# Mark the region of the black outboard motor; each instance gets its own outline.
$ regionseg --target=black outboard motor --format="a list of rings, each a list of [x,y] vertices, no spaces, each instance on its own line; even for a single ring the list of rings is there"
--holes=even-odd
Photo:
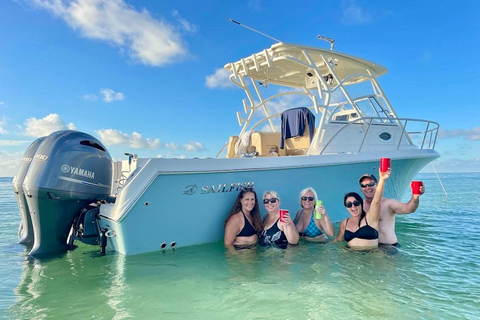
[[[41,137],[32,142],[24,154],[16,174],[13,179],[12,184],[15,194],[20,212],[21,218],[21,222],[19,230],[20,236],[19,243],[24,244],[33,244],[34,240],[33,228],[26,199],[23,190],[22,186],[26,175],[32,161],[33,157],[41,143],[46,137]]]
[[[97,201],[110,199],[112,180],[112,159],[105,147],[95,138],[85,133],[67,130],[54,132],[44,140],[35,154],[23,184],[23,189],[26,196],[34,231],[34,244],[30,254],[34,256],[63,252],[69,248],[66,243],[72,223],[82,208]]]

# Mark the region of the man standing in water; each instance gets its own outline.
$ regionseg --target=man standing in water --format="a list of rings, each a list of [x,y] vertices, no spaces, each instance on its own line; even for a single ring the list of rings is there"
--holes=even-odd
[[[410,200],[406,204],[395,199],[391,199],[383,197],[381,201],[381,209],[378,230],[378,235],[379,245],[386,245],[399,246],[395,232],[395,214],[409,214],[415,212],[419,205],[419,195],[413,194]],[[377,180],[375,176],[371,174],[364,174],[359,180],[361,190],[365,198],[364,203],[364,209],[366,213],[369,209],[377,186]],[[421,195],[425,191],[422,185],[420,188]]]

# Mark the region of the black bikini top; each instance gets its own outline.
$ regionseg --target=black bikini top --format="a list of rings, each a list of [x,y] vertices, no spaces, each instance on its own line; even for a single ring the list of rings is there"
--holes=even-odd
[[[372,227],[368,225],[368,223],[365,216],[365,219],[366,225],[361,227],[354,232],[345,229],[344,235],[344,239],[348,242],[355,238],[363,239],[368,240],[373,240],[378,239],[378,231]],[[348,223],[348,218],[345,225],[345,227]],[[359,226],[360,224],[361,220],[360,222],[359,220]]]
[[[244,227],[238,235],[237,233],[237,237],[249,237],[254,235],[257,233],[255,229],[246,217],[242,210],[242,213],[244,217],[245,224]]]

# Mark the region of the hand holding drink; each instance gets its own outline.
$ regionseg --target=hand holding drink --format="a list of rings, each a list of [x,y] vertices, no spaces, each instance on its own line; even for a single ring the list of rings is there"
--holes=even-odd
[[[423,185],[423,182],[421,181],[413,181],[411,182],[412,194],[416,195],[420,195],[424,193],[420,191],[420,189]]]
[[[390,167],[391,169],[391,159],[389,158],[380,158],[380,171],[382,172],[386,172]]]
[[[322,214],[320,212],[320,208],[323,204],[324,203],[320,200],[318,200],[316,201],[315,210],[315,219],[320,219],[322,218]]]
[[[280,218],[280,222],[286,222],[286,220],[290,218],[289,215],[289,211],[284,209],[280,209],[279,212]]]

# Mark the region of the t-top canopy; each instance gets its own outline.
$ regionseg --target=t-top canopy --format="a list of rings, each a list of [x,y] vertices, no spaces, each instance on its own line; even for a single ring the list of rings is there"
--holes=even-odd
[[[358,83],[368,80],[372,77],[377,77],[386,73],[387,69],[380,65],[363,59],[329,50],[306,46],[284,43],[278,43],[273,45],[269,48],[233,63],[225,64],[225,68],[234,74],[252,78],[262,82],[292,87],[313,87],[311,79],[315,77],[315,65],[324,79],[331,73],[329,68],[333,68],[343,85]]]

